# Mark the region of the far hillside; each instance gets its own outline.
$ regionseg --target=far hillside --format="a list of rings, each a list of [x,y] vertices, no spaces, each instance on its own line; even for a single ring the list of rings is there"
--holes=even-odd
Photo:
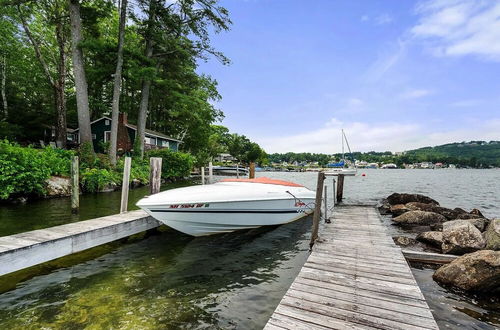
[[[433,147],[426,147],[413,150],[407,151],[403,157],[416,158],[421,161],[440,162],[451,164],[466,164],[475,167],[479,167],[500,166],[500,141],[492,141],[488,142],[484,141],[471,141],[469,142],[453,143],[441,145]]]

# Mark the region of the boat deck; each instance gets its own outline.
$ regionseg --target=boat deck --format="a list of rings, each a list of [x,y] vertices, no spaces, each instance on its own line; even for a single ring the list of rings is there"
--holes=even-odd
[[[380,215],[375,207],[357,206],[345,206],[334,209],[331,225],[326,223],[307,261],[269,320],[265,329],[423,329],[439,329],[427,304],[400,249],[394,243],[381,221]]]

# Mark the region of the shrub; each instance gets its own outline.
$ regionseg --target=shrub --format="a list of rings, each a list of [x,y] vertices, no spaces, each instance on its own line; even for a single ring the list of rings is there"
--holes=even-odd
[[[72,151],[56,148],[47,147],[40,152],[40,153],[46,165],[50,167],[51,175],[66,176],[70,176],[71,159],[76,154]]]
[[[12,144],[5,140],[0,142],[0,199],[6,199],[13,195],[24,194],[32,194],[43,195],[45,192],[45,182],[51,175],[51,169],[40,151],[32,148],[23,148],[16,144]]]
[[[111,183],[120,184],[120,179],[119,175],[115,172],[104,169],[91,168],[87,168],[82,170],[80,174],[80,182],[84,191],[89,192],[97,192],[103,189],[107,185]]]
[[[162,178],[181,178],[189,176],[193,166],[194,162],[194,158],[191,154],[180,152],[176,152],[166,148],[164,149],[151,150],[146,153],[147,158],[152,157],[162,157]]]
[[[149,161],[146,159],[142,160],[139,158],[134,158],[131,164],[131,168],[130,179],[131,181],[135,179],[139,180],[143,184],[149,184]],[[124,163],[124,157],[118,160],[116,170],[122,178],[123,173]]]

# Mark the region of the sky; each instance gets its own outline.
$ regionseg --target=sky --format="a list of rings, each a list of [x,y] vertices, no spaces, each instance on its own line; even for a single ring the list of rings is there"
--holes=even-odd
[[[500,140],[500,0],[436,0],[432,1],[388,0],[225,0],[220,3],[229,10],[233,24],[230,31],[212,36],[213,45],[232,60],[230,66],[224,66],[215,59],[200,64],[199,71],[210,75],[218,81],[222,100],[216,104],[226,114],[222,123],[233,132],[245,135],[262,146],[266,152],[309,152],[336,153],[341,149],[341,128],[345,131],[353,151],[401,151],[453,142],[476,140]]]

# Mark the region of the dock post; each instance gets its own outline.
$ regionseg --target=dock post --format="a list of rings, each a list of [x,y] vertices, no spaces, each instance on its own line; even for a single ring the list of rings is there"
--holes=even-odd
[[[205,185],[205,167],[201,167],[201,184],[204,185]]]
[[[255,178],[255,162],[251,162],[249,165],[249,178],[251,179]]]
[[[336,198],[338,203],[341,203],[343,198],[344,177],[344,176],[345,175],[338,175],[337,188],[337,193]]]
[[[325,185],[324,188],[324,211],[325,223],[330,223],[330,221],[328,217],[328,206],[327,200],[328,196],[327,191],[327,185]]]
[[[321,216],[321,207],[322,199],[323,185],[325,177],[325,176],[324,172],[319,171],[318,174],[316,193],[315,204],[315,208],[313,216],[313,224],[310,245],[309,243],[311,250],[314,243],[318,236],[319,224]]]
[[[121,203],[120,208],[120,213],[122,213],[127,212],[128,202],[129,189],[129,185],[131,166],[131,157],[125,157],[123,174],[122,185]]]
[[[79,210],[79,157],[75,155],[72,159],[71,168],[71,193],[72,191],[71,200],[71,205],[72,213],[76,214]]]
[[[158,157],[151,157],[150,160],[150,194],[155,194],[160,192],[161,180],[162,158]]]
[[[209,174],[208,183],[211,184],[213,183],[213,165],[211,161],[209,163]]]

